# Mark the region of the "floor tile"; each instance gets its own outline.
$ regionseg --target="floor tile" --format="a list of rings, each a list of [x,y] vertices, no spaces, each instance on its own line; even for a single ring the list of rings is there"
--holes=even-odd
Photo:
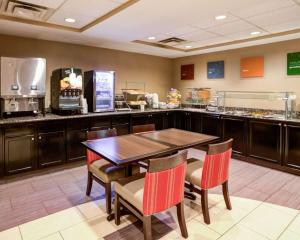
[[[245,187],[240,190],[241,191],[235,192],[234,194],[230,194],[234,196],[244,198],[251,199],[255,200],[262,201],[266,200],[271,194],[269,194],[266,192],[261,192],[257,190],[252,189],[247,187]]]
[[[298,234],[294,232],[288,230],[284,232],[278,239],[279,240],[299,240],[300,238],[300,234]]]
[[[233,196],[231,197],[230,197],[232,208],[239,208],[250,212],[251,211],[258,207],[258,206],[262,204],[262,202],[260,201],[244,198],[242,198]],[[226,209],[226,206],[225,201],[221,201],[215,206],[221,207],[225,209]]]
[[[238,224],[232,228],[221,237],[217,240],[268,240],[268,239],[257,233]]]
[[[297,217],[295,216],[298,215],[300,211],[292,208],[286,207],[283,206],[270,203],[265,202],[261,204],[263,206],[267,206],[272,208],[277,209],[277,210],[290,215],[293,217]]]
[[[8,230],[0,232],[0,240],[22,240],[22,238],[18,227],[13,227],[15,228],[12,228]]]
[[[298,214],[298,215],[289,226],[288,229],[289,230],[290,230],[300,235],[300,214]]]
[[[120,226],[118,226],[114,225],[114,222],[109,222],[106,220],[106,216],[100,216],[102,217],[97,217],[80,223],[76,225],[74,225],[68,228],[61,231],[60,232],[64,240],[80,240],[85,239],[92,240],[96,240],[120,229],[129,224],[128,222],[124,221],[123,220]]]
[[[266,200],[267,202],[279,205],[285,206],[291,208],[297,209],[300,204],[300,192],[297,192],[291,193],[288,191],[281,189],[279,190],[268,198]]]
[[[65,210],[36,220],[22,225],[20,227],[21,235],[22,233],[23,240],[33,240],[48,236],[57,232],[61,230],[69,227],[73,225],[81,222],[85,220],[85,219],[79,211],[75,208],[71,208],[66,210]]]
[[[249,211],[236,207],[235,207],[230,211],[221,206],[214,206],[213,208],[209,209],[211,224],[210,224],[206,226],[217,232],[220,234],[223,234],[227,231],[249,213]],[[202,213],[201,215],[195,218],[197,220],[204,224],[205,224],[204,221]]]
[[[261,205],[254,210],[245,218],[240,222],[241,225],[250,229],[270,239],[277,239],[290,223],[294,217],[284,212],[274,208],[265,205]]]
[[[97,217],[105,216],[107,215],[105,211],[105,201],[94,201],[96,202],[90,201],[92,202],[85,203],[77,206],[77,207],[81,213],[85,216],[86,219],[89,219]]]
[[[60,233],[57,233],[53,234],[44,238],[40,239],[41,240],[64,240],[61,235]]]
[[[67,197],[61,197],[57,198],[51,199],[44,201],[43,200],[43,204],[48,213],[50,214],[61,211],[62,210],[67,209],[73,207],[73,205],[68,201]]]

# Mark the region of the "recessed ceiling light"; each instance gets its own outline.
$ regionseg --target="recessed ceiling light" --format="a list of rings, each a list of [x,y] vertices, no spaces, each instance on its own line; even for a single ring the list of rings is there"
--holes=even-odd
[[[147,38],[149,39],[147,40],[155,40],[157,38],[153,36],[151,36]]]
[[[187,45],[186,44],[185,48],[189,49],[193,47],[191,45]]]
[[[257,35],[261,33],[262,32],[256,31],[249,33],[252,35]]]
[[[215,19],[218,20],[223,20],[227,18],[227,16],[225,15],[218,15],[220,16],[216,16]]]
[[[65,18],[65,22],[71,23],[75,23],[77,21],[75,19],[71,18]]]

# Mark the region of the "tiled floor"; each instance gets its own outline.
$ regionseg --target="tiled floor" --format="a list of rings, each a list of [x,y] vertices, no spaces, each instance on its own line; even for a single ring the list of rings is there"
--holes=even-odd
[[[126,239],[131,239],[122,230],[134,221],[134,217],[124,218],[120,227],[106,221],[103,189],[98,184],[94,184],[92,194],[90,198],[85,197],[86,177],[86,166],[73,166],[73,168],[53,170],[43,173],[3,180],[0,185],[0,240],[28,239],[71,240],[81,239],[85,240],[96,239]],[[219,188],[211,191],[209,204],[212,223],[208,225],[204,224],[201,212],[201,207],[199,199],[194,202],[187,200],[185,211],[190,239],[212,239],[231,240],[238,239],[245,240],[249,239],[268,240],[272,239],[287,240],[300,239],[300,177],[253,165],[233,159],[231,167],[230,188],[232,199],[233,211],[226,210]],[[171,230],[167,232],[161,239],[181,239],[174,209],[165,213],[156,216],[161,222],[169,226]],[[190,156],[198,157],[204,153],[197,150],[190,150]],[[142,239],[142,234],[137,224],[136,227],[137,235],[134,239]]]

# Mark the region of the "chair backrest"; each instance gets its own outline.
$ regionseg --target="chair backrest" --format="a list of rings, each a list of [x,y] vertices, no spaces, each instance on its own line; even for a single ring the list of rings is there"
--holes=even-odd
[[[229,173],[229,166],[231,158],[232,145],[233,139],[229,139],[229,140],[221,143],[215,144],[210,144],[204,161],[202,173],[201,186],[202,189],[207,189],[215,187],[227,181]]]
[[[155,124],[147,124],[143,125],[137,125],[133,126],[133,133],[139,133],[144,132],[155,131]]]
[[[117,136],[117,131],[114,127],[113,129],[100,130],[96,131],[88,131],[87,134],[87,140],[92,140],[105,138],[110,137]],[[101,158],[100,156],[89,150],[87,150],[87,164],[89,165],[95,161],[100,160]]]
[[[143,197],[143,215],[151,215],[155,213],[158,213],[176,205],[182,201],[184,196],[184,187],[185,177],[187,165],[186,161],[187,159],[187,151],[183,151],[179,153],[168,157],[153,159],[149,160],[149,165],[148,170],[145,177],[145,181]]]

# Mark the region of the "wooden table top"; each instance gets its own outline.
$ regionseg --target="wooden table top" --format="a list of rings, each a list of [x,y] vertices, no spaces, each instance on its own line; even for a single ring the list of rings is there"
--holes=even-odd
[[[154,157],[158,155],[172,153],[172,152],[207,143],[217,139],[217,137],[196,133],[175,129],[168,129],[164,130],[137,134],[133,134],[88,141],[82,143],[90,150],[101,156],[105,159],[116,165],[124,165],[129,164]]]
[[[164,129],[166,130],[147,132],[138,134],[138,135],[143,137],[144,138],[151,139],[158,142],[174,147],[174,146],[178,148],[183,149],[199,145],[203,143],[207,143],[218,139],[219,137],[204,134],[196,133],[188,131],[172,128],[170,129]]]
[[[116,165],[126,164],[130,162],[135,162],[139,160],[146,159],[152,156],[163,153],[167,153],[171,150],[169,146],[161,143],[157,142],[131,134],[128,135],[113,137],[83,142],[86,147],[97,154]]]

